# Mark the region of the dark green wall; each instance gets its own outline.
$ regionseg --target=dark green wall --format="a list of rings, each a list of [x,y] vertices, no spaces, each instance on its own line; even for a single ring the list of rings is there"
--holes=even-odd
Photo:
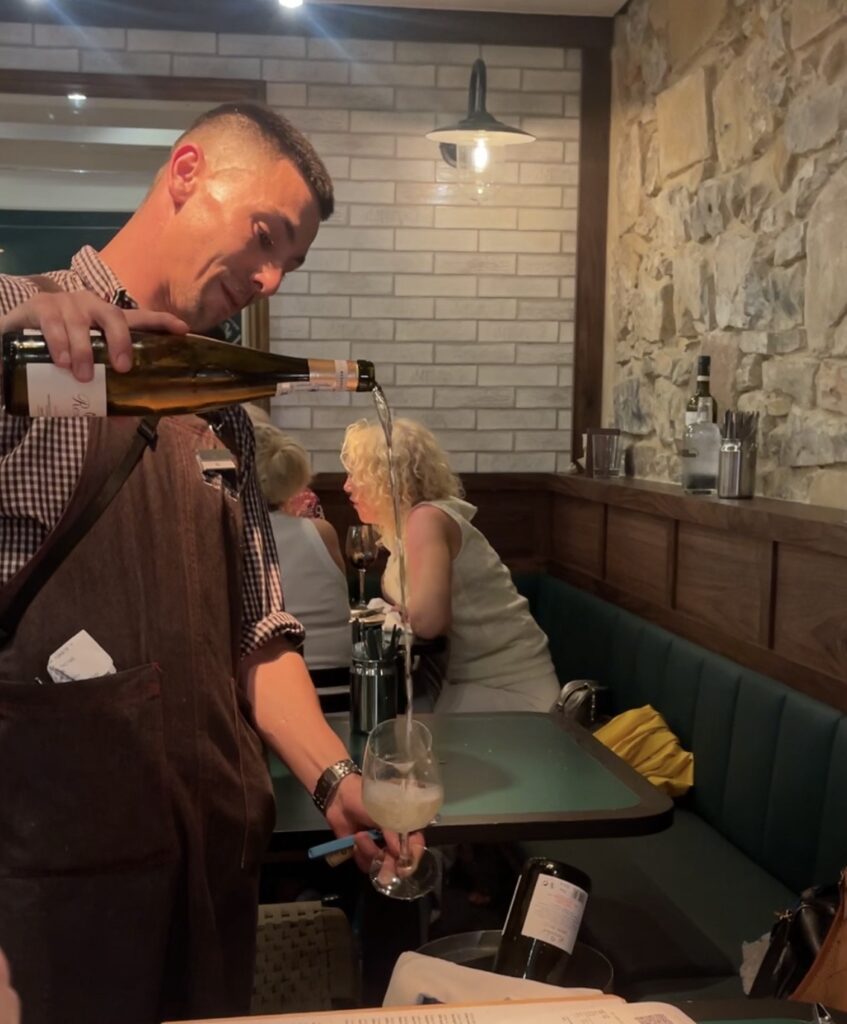
[[[104,213],[6,210],[0,209],[0,248],[5,250],[0,255],[0,273],[19,274],[35,274],[68,267],[74,254],[86,243],[100,249],[129,218],[130,213]]]
[[[19,275],[37,274],[69,267],[73,255],[86,244],[100,250],[132,214],[119,212],[99,213],[59,211],[25,211],[0,209],[0,247],[4,250],[0,255],[0,273]],[[205,332],[210,336],[241,344],[241,313],[224,323]]]

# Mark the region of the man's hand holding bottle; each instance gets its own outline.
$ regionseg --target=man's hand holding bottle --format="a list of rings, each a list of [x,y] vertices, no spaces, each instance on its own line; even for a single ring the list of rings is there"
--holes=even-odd
[[[123,309],[109,303],[86,289],[68,292],[39,292],[20,304],[0,319],[0,334],[27,329],[36,329],[42,332],[55,366],[70,369],[77,380],[87,382],[93,378],[93,358],[89,331],[92,327],[102,330],[105,336],[111,367],[118,372],[126,372],[132,367],[132,352],[129,330],[136,329],[184,335],[190,329],[186,323],[172,314],[139,309]]]

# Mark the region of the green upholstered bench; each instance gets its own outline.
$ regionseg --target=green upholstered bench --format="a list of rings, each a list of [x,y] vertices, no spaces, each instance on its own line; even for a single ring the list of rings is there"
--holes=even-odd
[[[592,877],[594,888],[585,920],[583,938],[608,954],[616,969],[616,991],[633,998],[651,995],[722,996],[742,993],[738,976],[742,941],[756,939],[770,928],[774,912],[791,904],[806,885],[836,879],[847,860],[847,716],[788,687],[701,648],[591,594],[545,574],[515,577],[536,619],[547,634],[559,679],[594,678],[611,687],[611,714],[649,703],[661,712],[686,749],[694,751],[695,786],[677,805],[673,827],[663,833],[629,839],[580,840],[524,844],[526,855],[549,855],[582,867]]]

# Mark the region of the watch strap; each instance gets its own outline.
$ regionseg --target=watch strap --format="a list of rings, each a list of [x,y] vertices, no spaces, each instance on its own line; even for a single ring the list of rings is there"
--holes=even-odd
[[[347,758],[336,762],[325,769],[316,783],[312,796],[313,801],[320,812],[324,813],[331,797],[342,780],[351,774],[361,775],[361,771],[352,759]]]

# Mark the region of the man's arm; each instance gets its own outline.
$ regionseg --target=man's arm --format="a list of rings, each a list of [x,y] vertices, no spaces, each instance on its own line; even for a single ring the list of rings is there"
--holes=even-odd
[[[347,749],[326,721],[303,658],[283,640],[272,641],[242,660],[242,681],[253,710],[255,724],[265,743],[283,760],[309,793],[313,793],[318,779],[327,767],[350,756]],[[360,832],[356,844],[356,859],[362,870],[368,870],[372,859],[381,852],[364,831],[375,825],[362,804],[360,775],[349,775],[338,784],[330,799],[325,812],[329,825],[338,837]]]

